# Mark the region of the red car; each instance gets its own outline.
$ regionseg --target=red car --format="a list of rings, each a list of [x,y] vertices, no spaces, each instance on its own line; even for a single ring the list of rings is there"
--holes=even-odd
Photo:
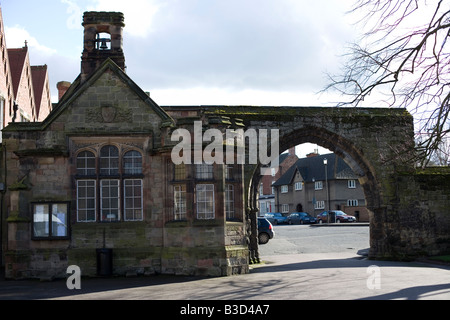
[[[319,224],[322,223],[327,223],[329,218],[329,222],[332,223],[351,222],[355,222],[356,218],[353,216],[347,215],[345,212],[337,210],[333,210],[329,211],[325,211],[318,215],[317,217],[317,221]]]

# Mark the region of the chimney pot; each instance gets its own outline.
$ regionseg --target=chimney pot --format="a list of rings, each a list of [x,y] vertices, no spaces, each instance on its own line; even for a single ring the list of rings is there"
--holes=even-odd
[[[67,81],[61,81],[57,83],[58,95],[58,100],[59,102],[64,95],[71,85],[71,83]]]

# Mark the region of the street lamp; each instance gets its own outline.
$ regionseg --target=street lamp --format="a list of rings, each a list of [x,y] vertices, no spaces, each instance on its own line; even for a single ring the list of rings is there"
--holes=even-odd
[[[312,201],[313,205],[313,210],[315,216],[316,204],[315,188],[315,179],[313,176],[312,180],[313,184],[313,197]]]
[[[329,197],[329,188],[328,184],[327,167],[328,161],[326,157],[325,159],[324,157],[323,162],[325,169],[326,188],[327,189],[326,194],[327,192],[327,204],[328,208],[327,213],[327,221],[330,222],[329,219],[329,212],[330,208]]]

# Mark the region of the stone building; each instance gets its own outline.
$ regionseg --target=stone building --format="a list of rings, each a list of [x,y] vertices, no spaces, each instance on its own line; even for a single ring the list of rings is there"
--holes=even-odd
[[[351,215],[355,215],[358,221],[369,221],[369,215],[366,206],[364,192],[355,173],[351,169],[341,158],[332,153],[323,155],[312,154],[308,157],[300,159],[296,162],[273,184],[275,191],[276,211],[286,215],[293,212],[307,212],[315,217],[318,214],[326,210],[341,210]]]
[[[191,111],[186,107],[160,108],[125,72],[125,57],[122,45],[124,15],[116,12],[85,12],[84,17],[84,50],[82,54],[81,73],[68,88],[65,82],[61,83],[60,101],[44,121],[32,123],[12,123],[3,130],[3,160],[2,177],[7,187],[2,214],[4,266],[7,278],[42,278],[65,277],[68,265],[79,265],[83,275],[110,274],[152,274],[157,273],[219,276],[248,272],[248,251],[245,226],[242,181],[242,165],[228,165],[200,163],[175,165],[171,159],[171,152],[175,143],[170,140],[174,128],[191,128],[195,120],[203,121],[196,110]],[[209,126],[221,129],[221,124],[209,121]]]

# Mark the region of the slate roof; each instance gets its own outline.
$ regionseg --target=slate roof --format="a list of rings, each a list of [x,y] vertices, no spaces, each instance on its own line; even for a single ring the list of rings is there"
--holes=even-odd
[[[43,65],[41,66],[31,66],[32,80],[35,99],[36,111],[37,118],[39,118],[39,114],[42,100],[42,95],[44,94],[45,90],[45,82],[47,78],[47,65]]]
[[[17,97],[20,82],[25,62],[26,57],[28,52],[28,47],[13,49],[7,49],[10,66],[12,81],[13,85],[14,95]]]
[[[321,155],[311,157],[301,158],[284,173],[272,186],[291,185],[297,171],[299,171],[305,182],[312,182],[313,178],[317,181],[325,181],[325,168],[323,162],[326,157],[328,162],[327,167],[327,176],[328,180],[333,180],[339,178],[357,178],[349,166],[339,157],[333,153]]]

